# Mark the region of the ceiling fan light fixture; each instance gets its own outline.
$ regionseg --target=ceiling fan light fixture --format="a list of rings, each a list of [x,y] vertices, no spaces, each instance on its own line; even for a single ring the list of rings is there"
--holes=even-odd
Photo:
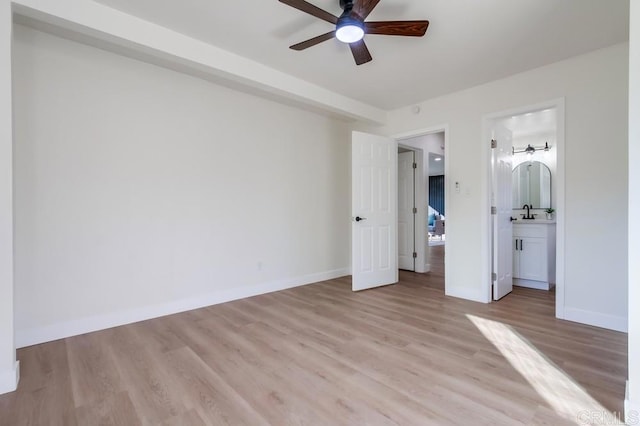
[[[364,35],[364,28],[363,23],[356,19],[354,19],[348,16],[340,17],[336,26],[336,31],[335,35],[338,40],[344,43],[352,43],[357,42],[363,39]]]
[[[373,59],[366,45],[364,37],[369,34],[412,37],[421,37],[425,35],[430,22],[425,20],[391,21],[364,22],[381,0],[338,0],[339,4],[343,11],[339,17],[320,8],[306,0],[278,0],[281,2],[300,11],[329,23],[333,25],[333,30],[290,46],[292,50],[301,51],[335,38],[341,42],[349,45],[352,54],[356,65],[362,65],[369,62]]]

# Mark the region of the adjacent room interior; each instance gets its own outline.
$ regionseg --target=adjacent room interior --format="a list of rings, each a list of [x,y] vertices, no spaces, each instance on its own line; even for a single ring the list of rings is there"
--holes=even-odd
[[[458,424],[474,419],[487,424],[604,424],[637,418],[640,411],[640,355],[637,305],[640,228],[630,219],[638,214],[639,173],[631,167],[640,157],[640,126],[631,119],[640,109],[640,7],[637,1],[551,0],[463,2],[252,0],[248,2],[156,2],[144,0],[3,0],[0,4],[0,238],[0,425],[187,424]]]

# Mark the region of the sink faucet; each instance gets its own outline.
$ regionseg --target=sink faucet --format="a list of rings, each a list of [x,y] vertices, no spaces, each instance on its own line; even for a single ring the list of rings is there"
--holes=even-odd
[[[528,219],[530,220],[535,219],[535,214],[533,215],[530,214],[530,210],[532,207],[532,205],[530,205],[524,204],[523,209],[526,209],[526,216],[525,214],[521,215],[523,216],[523,219]]]

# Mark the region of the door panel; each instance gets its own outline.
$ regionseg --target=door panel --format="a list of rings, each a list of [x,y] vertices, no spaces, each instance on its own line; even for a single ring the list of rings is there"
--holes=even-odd
[[[413,166],[415,159],[415,154],[412,150],[411,152],[398,153],[398,260],[400,269],[415,271],[415,258],[412,256],[415,251],[415,218],[414,209],[415,205],[414,190],[414,180],[415,174]]]
[[[494,270],[496,277],[493,287],[493,299],[498,300],[512,291],[513,287],[513,234],[511,221],[512,205],[512,132],[503,127],[497,125],[494,130],[494,135],[497,145],[493,150],[493,188],[496,211],[494,218]]]
[[[354,291],[395,283],[398,279],[397,226],[397,142],[389,138],[353,131],[352,138],[352,287]]]

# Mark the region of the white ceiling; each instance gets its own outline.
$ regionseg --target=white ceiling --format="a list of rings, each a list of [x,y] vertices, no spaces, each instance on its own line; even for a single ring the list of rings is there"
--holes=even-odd
[[[206,42],[333,91],[382,109],[393,109],[493,80],[593,50],[628,40],[628,22],[629,0],[382,0],[367,20],[396,20],[429,19],[431,24],[425,38],[367,36],[366,41],[374,61],[356,67],[348,47],[333,39],[301,52],[290,50],[287,46],[332,30],[331,25],[274,0],[98,0],[103,4]],[[339,0],[311,0],[314,4],[336,15],[340,13]]]

